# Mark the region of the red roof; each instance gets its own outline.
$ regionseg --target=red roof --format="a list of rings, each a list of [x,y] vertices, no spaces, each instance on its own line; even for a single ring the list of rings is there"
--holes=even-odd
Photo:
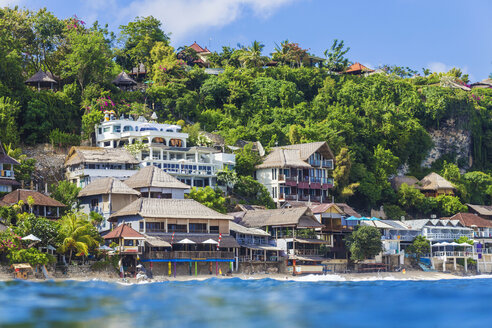
[[[492,221],[490,220],[484,219],[475,214],[469,213],[458,213],[453,216],[445,219],[458,220],[466,227],[476,226],[477,227],[481,228],[492,227]],[[441,218],[444,219],[446,218]]]
[[[66,205],[37,191],[21,189],[18,189],[4,196],[1,200],[6,203],[10,205],[17,204],[21,200],[26,204],[28,203],[27,200],[29,196],[33,198],[34,202],[34,205],[56,207],[65,207]]]
[[[196,41],[189,47],[191,48],[197,52],[198,53],[206,53],[210,52],[206,47],[205,49],[200,46],[196,43]]]
[[[125,224],[122,224],[104,236],[104,239],[129,238],[145,238],[144,236],[129,226]]]
[[[373,72],[373,70],[372,70],[357,62],[356,62],[348,68],[345,72],[346,73],[350,73],[367,72]]]

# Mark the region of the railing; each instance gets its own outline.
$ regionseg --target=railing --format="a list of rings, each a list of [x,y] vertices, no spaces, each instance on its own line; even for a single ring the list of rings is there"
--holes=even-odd
[[[310,200],[316,202],[320,202],[321,200],[321,196],[310,196]]]
[[[320,167],[321,165],[321,160],[317,160],[311,159],[309,160],[309,164],[313,166]]]
[[[3,177],[12,177],[13,179],[14,175],[14,171],[8,170],[1,170],[0,172],[0,176]]]
[[[389,234],[391,235],[386,235],[381,239],[392,240],[408,241],[412,241],[418,236],[416,235],[403,235]]]
[[[472,252],[464,251],[436,251],[438,252],[433,252],[432,255],[434,257],[445,257],[443,256],[452,257],[471,257],[472,255],[476,255]]]
[[[297,195],[293,194],[289,194],[291,195],[285,195],[285,199],[288,200],[297,200]]]
[[[285,179],[286,182],[295,182],[297,183],[298,181],[298,177],[296,176],[287,176]]]
[[[307,256],[320,255],[320,251],[317,249],[296,249],[295,251],[295,255],[303,255]],[[290,249],[292,250],[289,250],[289,253],[292,254],[294,250]]]
[[[332,169],[333,167],[333,160],[323,160],[321,166],[325,168]]]
[[[237,240],[238,244],[245,245],[270,245],[268,242],[263,239],[254,239],[236,238],[236,242]]]
[[[309,196],[307,195],[299,195],[298,198],[298,200],[303,201],[309,201]]]
[[[285,194],[283,193],[279,193],[278,199],[283,200],[285,199]]]
[[[279,174],[278,177],[278,181],[285,181],[286,178],[284,174]]]
[[[428,239],[443,240],[452,240],[460,238],[461,236],[465,236],[469,238],[473,238],[473,233],[471,232],[469,233],[424,233],[424,236],[428,238]]]
[[[141,246],[118,246],[114,249],[117,251],[121,253],[142,253],[143,249],[143,247]]]
[[[474,237],[488,238],[492,238],[492,233],[488,232],[487,232],[477,231],[479,232],[474,232]]]
[[[234,259],[234,252],[216,251],[176,251],[166,252],[152,251],[147,254],[148,259]]]

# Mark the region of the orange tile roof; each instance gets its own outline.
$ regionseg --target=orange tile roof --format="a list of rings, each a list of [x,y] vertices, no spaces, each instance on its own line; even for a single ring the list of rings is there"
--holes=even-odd
[[[345,72],[345,73],[360,72],[373,72],[373,70],[372,70],[357,62],[356,62],[348,68]]]
[[[122,224],[104,236],[104,239],[129,238],[145,238],[144,236],[129,226],[125,224]]]
[[[492,221],[490,220],[484,219],[475,214],[469,213],[458,213],[448,219],[453,220],[459,220],[465,227],[469,227],[474,226],[481,228],[492,227]],[[443,219],[445,218],[440,218]]]
[[[205,49],[200,46],[196,43],[196,41],[189,47],[191,48],[197,52],[198,53],[205,53],[210,52],[206,47]]]

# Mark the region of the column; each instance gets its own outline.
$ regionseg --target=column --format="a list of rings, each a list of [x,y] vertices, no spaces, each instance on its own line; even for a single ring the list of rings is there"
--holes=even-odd
[[[454,269],[456,272],[457,268],[457,261],[455,256],[454,259],[454,263],[453,263],[454,265]]]
[[[467,258],[465,255],[464,262],[465,268],[465,272],[467,272]]]

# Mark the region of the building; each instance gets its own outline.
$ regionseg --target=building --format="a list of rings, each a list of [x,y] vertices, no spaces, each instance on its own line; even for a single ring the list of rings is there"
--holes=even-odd
[[[24,83],[27,85],[37,88],[38,92],[42,89],[48,89],[53,90],[54,88],[58,83],[51,72],[45,72],[41,70],[40,70],[32,76],[27,80]]]
[[[1,141],[0,142],[0,193],[8,193],[12,191],[13,187],[21,185],[15,180],[14,167],[16,165],[21,165],[16,160],[9,156],[7,154],[5,150]]]
[[[263,163],[256,166],[255,176],[257,180],[267,188],[274,201],[279,205],[283,204],[287,201],[299,201],[317,203],[321,203],[330,201],[328,190],[333,187],[333,179],[329,177],[329,171],[334,168],[334,156],[330,148],[326,142],[316,142],[312,143],[300,144],[278,147],[274,147],[270,153],[264,158]]]
[[[190,186],[186,185],[162,170],[154,166],[148,166],[141,169],[131,177],[124,182],[129,187],[139,191],[144,198],[156,198],[179,199],[184,199],[184,194],[190,191]]]
[[[420,190],[423,192],[426,197],[436,197],[442,195],[454,195],[455,187],[448,181],[438,174],[433,172],[428,175],[421,180],[418,185]]]
[[[457,220],[465,227],[471,228],[473,231],[473,239],[482,238],[490,238],[492,244],[492,221],[482,218],[476,214],[470,213],[458,213],[448,218],[440,218],[443,220]]]
[[[471,84],[470,86],[472,89],[475,88],[492,88],[492,79],[490,78],[489,78],[482,80],[482,81]]]
[[[128,152],[124,149],[110,149],[94,147],[71,147],[65,161],[66,176],[67,180],[83,188],[92,181],[103,178],[112,177],[121,180],[127,179],[134,174],[139,167],[139,162]]]
[[[113,242],[117,244],[116,251],[123,255],[138,255],[143,253],[144,246],[145,236],[136,231],[126,224],[122,224],[117,227],[113,230],[104,236],[104,238],[107,242],[111,243]]]
[[[267,210],[259,210],[247,211],[243,213],[235,213],[235,222],[248,228],[259,228],[268,232],[274,241],[274,245],[281,249],[281,254],[287,261],[287,270],[293,274],[314,273],[319,273],[323,272],[323,267],[321,264],[324,258],[324,251],[321,247],[330,247],[331,241],[324,240],[319,237],[319,234],[323,225],[317,221],[311,210],[307,207],[297,207],[295,208],[286,208]]]
[[[213,148],[196,146],[192,147],[187,146],[188,134],[182,133],[179,125],[162,124],[148,121],[142,117],[135,121],[123,118],[115,119],[109,118],[96,127],[96,141],[98,146],[105,149],[120,148],[128,144],[133,144],[138,141],[149,146],[148,148],[139,152],[136,157],[141,166],[149,166],[153,165],[176,177],[181,181],[193,187],[215,186],[217,182],[217,172],[225,168],[234,168],[236,155],[222,152]]]
[[[419,231],[419,234],[425,237],[429,240],[433,242],[446,241],[452,241],[459,238],[463,236],[473,239],[473,230],[464,226],[459,220],[443,219],[444,220],[436,219],[420,219],[418,220],[408,220],[404,222],[410,229]]]
[[[197,65],[201,67],[209,67],[208,58],[212,53],[205,47],[206,48],[203,48],[195,42],[193,44],[188,47],[189,48],[193,50],[196,54],[196,57],[190,61],[186,56],[182,50],[179,54],[178,52],[178,58],[181,59],[186,60],[188,65],[193,66],[193,65]]]
[[[483,205],[465,204],[467,205],[470,212],[473,213],[477,214],[479,216],[485,219],[492,220],[492,206],[488,205]]]
[[[146,246],[141,258],[144,263],[154,263],[154,270],[160,270],[167,273],[168,269],[167,264],[174,263],[174,274],[178,270],[188,272],[188,266],[191,274],[191,266],[195,264],[195,273],[200,271],[205,272],[228,270],[233,270],[233,263],[237,261],[237,251],[239,246],[234,237],[230,236],[230,228],[229,224],[233,217],[219,213],[191,199],[171,199],[141,198],[136,200],[117,212],[112,214],[110,218],[117,226],[124,224],[146,236]],[[175,263],[180,263],[178,269]],[[216,270],[211,270],[214,265]]]
[[[230,221],[230,227],[231,235],[235,238],[240,247],[238,255],[238,262],[276,262],[280,260],[279,252],[282,250],[279,247],[275,246],[273,241],[271,239],[271,235],[267,232],[261,229],[255,228],[248,228],[232,221]]]
[[[356,75],[361,75],[367,73],[371,73],[375,71],[371,69],[370,69],[363,65],[357,62],[347,68],[347,70],[343,73],[347,74]]]
[[[133,91],[137,85],[137,82],[131,78],[130,78],[126,72],[122,71],[122,72],[117,75],[117,77],[111,82],[115,85],[120,89],[126,91]]]
[[[45,217],[51,219],[56,219],[60,218],[61,214],[61,210],[66,207],[64,204],[37,191],[21,189],[18,189],[4,196],[1,201],[5,203],[9,206],[17,204],[21,201],[25,204],[22,207],[22,212],[32,213],[37,216]],[[28,202],[28,201],[29,197],[34,201],[31,209]]]
[[[114,178],[101,178],[93,181],[88,184],[79,192],[78,196],[81,210],[88,215],[93,211],[102,215],[104,219],[97,228],[101,232],[107,231],[111,229],[111,226],[108,220],[111,214],[116,212],[135,200],[140,196],[140,192],[131,188],[119,180]]]

